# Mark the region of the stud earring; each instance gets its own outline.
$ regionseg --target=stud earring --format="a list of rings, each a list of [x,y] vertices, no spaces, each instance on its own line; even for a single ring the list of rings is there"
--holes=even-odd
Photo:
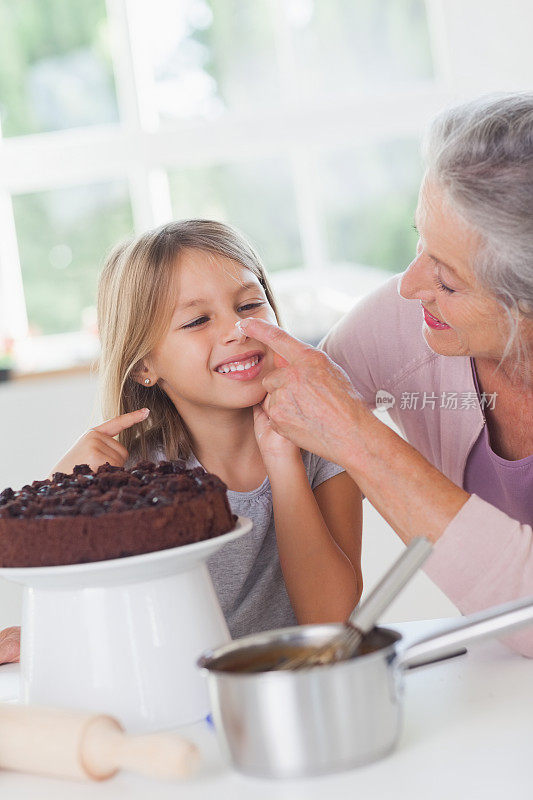
[[[151,382],[149,378],[147,378],[144,380],[144,384],[148,386]]]

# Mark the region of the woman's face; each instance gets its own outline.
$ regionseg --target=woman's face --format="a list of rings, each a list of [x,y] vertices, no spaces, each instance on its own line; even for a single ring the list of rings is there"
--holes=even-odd
[[[263,400],[265,392],[261,382],[265,375],[274,368],[273,353],[262,344],[243,336],[234,325],[238,320],[254,316],[275,323],[276,318],[258,278],[243,265],[221,256],[194,249],[183,252],[175,269],[173,286],[174,307],[170,324],[162,340],[145,361],[152,380],[157,380],[181,413],[192,406],[235,409],[253,406]]]
[[[458,216],[447,202],[441,189],[426,178],[422,184],[415,219],[419,237],[416,256],[402,277],[399,286],[400,295],[409,299],[419,299],[422,306],[423,334],[433,352],[450,356],[469,356],[500,360],[505,349],[509,334],[509,324],[506,312],[494,297],[479,284],[470,266],[480,243],[479,235]]]

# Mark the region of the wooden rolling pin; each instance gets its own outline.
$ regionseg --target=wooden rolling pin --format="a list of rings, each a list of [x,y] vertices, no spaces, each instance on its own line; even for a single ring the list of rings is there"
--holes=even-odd
[[[134,736],[126,734],[117,720],[109,716],[30,706],[0,704],[0,769],[5,769],[59,777],[98,780],[110,779],[120,768],[149,776],[166,779],[182,778],[192,773],[200,758],[196,746],[176,734],[162,733]]]

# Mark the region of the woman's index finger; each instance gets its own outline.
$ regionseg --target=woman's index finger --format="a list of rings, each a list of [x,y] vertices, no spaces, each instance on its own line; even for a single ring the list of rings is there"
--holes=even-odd
[[[113,437],[132,426],[146,419],[150,412],[148,408],[144,408],[123,414],[109,420],[108,420],[92,429]]]
[[[267,345],[276,353],[281,356],[289,363],[294,363],[309,349],[308,345],[284,331],[276,325],[257,318],[247,318],[237,322],[236,325],[242,333]]]

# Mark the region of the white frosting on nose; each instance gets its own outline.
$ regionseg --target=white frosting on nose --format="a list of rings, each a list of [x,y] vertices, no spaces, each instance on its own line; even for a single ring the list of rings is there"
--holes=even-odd
[[[238,320],[235,324],[235,326],[237,330],[237,340],[239,343],[243,343],[247,338],[246,334],[242,331],[240,326],[242,321]]]

